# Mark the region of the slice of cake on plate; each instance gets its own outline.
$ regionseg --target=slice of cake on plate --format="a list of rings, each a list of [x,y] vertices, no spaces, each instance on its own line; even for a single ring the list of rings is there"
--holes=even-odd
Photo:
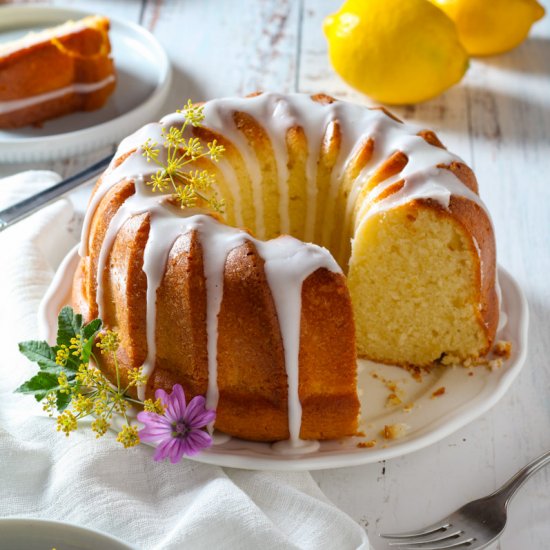
[[[60,26],[29,34],[20,39],[0,45],[0,128],[15,128],[41,123],[47,120],[77,111],[89,111],[101,108],[115,89],[116,79],[108,34],[109,19],[99,16],[90,16],[77,21],[69,21]]]

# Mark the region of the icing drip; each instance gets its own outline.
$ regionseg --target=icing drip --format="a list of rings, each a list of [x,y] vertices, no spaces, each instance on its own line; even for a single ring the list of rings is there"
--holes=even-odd
[[[264,213],[261,191],[262,176],[259,162],[254,152],[243,134],[239,132],[233,119],[233,113],[241,109],[222,109],[217,102],[212,101],[205,104],[204,112],[205,116],[205,120],[208,120],[207,126],[211,129],[225,136],[237,149],[243,158],[248,172],[252,181],[252,190],[254,202],[256,234],[261,237],[265,236]]]
[[[333,272],[341,271],[329,252],[315,245],[307,245],[291,237],[285,236],[267,242],[253,241],[265,263],[264,268],[274,301],[277,313],[284,349],[285,365],[288,383],[288,407],[290,442],[295,446],[299,446],[302,411],[299,396],[299,356],[302,284],[306,277],[320,268],[325,268]]]
[[[190,228],[197,230],[199,240],[202,246],[207,295],[207,341],[208,363],[208,386],[206,400],[206,406],[213,409],[217,408],[219,394],[217,380],[217,353],[218,331],[218,318],[223,296],[223,279],[225,263],[227,256],[231,250],[243,244],[246,234],[243,232],[218,223],[208,216],[198,216],[190,219],[191,223]]]
[[[383,161],[397,151],[401,151],[410,159],[401,172],[371,189],[355,219],[356,227],[370,216],[418,198],[434,200],[447,209],[452,195],[467,198],[485,209],[479,197],[460,182],[451,171],[437,167],[461,160],[445,150],[432,146],[416,135],[420,129],[399,123],[382,112],[342,102],[323,105],[315,102],[307,95],[264,94],[253,98],[234,98],[213,100],[205,104],[203,125],[229,142],[240,156],[251,180],[257,239],[243,231],[220,223],[208,215],[178,209],[164,203],[164,197],[152,193],[145,183],[158,169],[142,156],[141,146],[147,139],[162,144],[162,129],[184,124],[184,115],[176,113],[163,118],[160,123],[149,124],[122,142],[113,161],[95,191],[85,218],[80,251],[82,257],[88,253],[91,221],[99,204],[113,186],[124,180],[135,182],[135,193],[124,202],[110,222],[99,255],[97,278],[97,300],[100,316],[104,308],[103,273],[116,236],[126,221],[137,214],[149,213],[150,232],[144,253],[143,268],[147,281],[147,358],[143,368],[147,377],[154,368],[155,354],[156,298],[171,248],[179,235],[195,230],[202,247],[207,296],[208,408],[215,408],[218,402],[217,365],[218,318],[223,296],[223,278],[226,259],[230,251],[250,240],[264,260],[264,269],[277,312],[283,345],[288,387],[289,442],[278,442],[274,447],[281,452],[306,452],[315,448],[315,443],[300,441],[302,409],[299,396],[299,356],[302,284],[306,278],[320,268],[341,272],[335,260],[326,249],[285,236],[268,241],[258,240],[265,236],[263,187],[260,161],[245,135],[235,124],[235,113],[249,114],[264,129],[271,143],[278,176],[278,205],[281,233],[290,229],[287,133],[293,126],[302,128],[307,140],[305,239],[313,239],[315,229],[328,213],[317,211],[317,174],[319,157],[325,133],[337,123],[340,127],[341,142],[335,165],[331,172],[328,207],[334,213],[333,203],[356,155],[370,138],[375,144],[372,157],[353,180],[345,201],[347,213],[346,220],[351,220],[358,194]],[[219,169],[232,195],[237,225],[242,223],[241,190],[235,167],[227,160],[221,159]],[[383,196],[384,191],[403,178],[404,184],[399,191]],[[330,226],[327,225],[321,242],[330,242]],[[343,239],[349,239],[351,225],[344,225]],[[167,153],[161,147],[160,160]]]
[[[30,32],[21,38],[0,44],[0,57],[6,57],[20,50],[27,49],[46,40],[49,41],[60,38],[66,35],[79,32],[89,27],[85,19],[77,21],[68,21],[63,24],[56,27],[47,29],[37,32]],[[95,20],[95,17],[90,18]]]
[[[290,233],[289,204],[289,200],[288,187],[287,183],[289,174],[288,165],[288,152],[286,142],[286,135],[290,128],[296,124],[296,119],[293,115],[290,104],[276,100],[278,99],[273,97],[272,105],[267,105],[268,109],[262,113],[261,119],[265,121],[266,113],[269,118],[271,110],[271,124],[268,126],[264,126],[268,134],[273,149],[277,167],[279,199],[279,206],[280,228],[281,233],[286,234]]]
[[[177,239],[187,228],[184,220],[166,216],[160,207],[151,209],[149,219],[150,225],[149,236],[145,247],[143,261],[143,270],[147,279],[146,312],[146,326],[147,356],[143,366],[143,374],[148,379],[155,367],[156,349],[156,306],[157,292],[163,278],[170,250]],[[141,400],[145,400],[145,385],[140,385],[138,389],[138,396]]]
[[[115,81],[115,76],[111,75],[106,78],[98,82],[88,83],[75,83],[68,86],[44,93],[25,98],[5,101],[0,101],[0,115],[6,114],[37,105],[59,98],[72,93],[81,94],[89,94],[105,87]]]
[[[242,227],[244,224],[242,213],[241,199],[241,195],[239,183],[233,168],[223,157],[218,163],[217,166],[223,175],[224,179],[228,182],[230,188],[233,194],[234,200],[234,208],[235,222],[237,226]]]

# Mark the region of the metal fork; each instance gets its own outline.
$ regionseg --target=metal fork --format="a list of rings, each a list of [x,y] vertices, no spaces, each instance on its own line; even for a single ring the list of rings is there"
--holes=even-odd
[[[0,232],[27,217],[43,207],[49,204],[61,196],[103,172],[113,158],[111,154],[74,175],[54,185],[0,211]]]
[[[504,530],[507,518],[507,505],[522,485],[536,472],[550,462],[550,450],[524,467],[499,489],[490,495],[468,503],[460,508],[444,519],[420,530],[397,534],[378,534],[381,538],[386,539],[384,548],[396,550],[436,550],[469,548],[467,550],[477,550],[485,548],[497,539]]]

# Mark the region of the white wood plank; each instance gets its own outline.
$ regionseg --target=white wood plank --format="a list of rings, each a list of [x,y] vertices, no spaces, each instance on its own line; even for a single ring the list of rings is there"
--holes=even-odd
[[[288,0],[277,2],[250,0],[234,1],[203,0],[199,2],[147,2],[143,22],[165,46],[170,55],[175,75],[172,95],[167,106],[168,111],[177,108],[189,98],[195,101],[234,95],[242,96],[260,90],[290,92],[295,88],[296,68],[295,64],[300,7],[299,3]]]
[[[497,236],[499,261],[512,272],[526,292],[531,307],[530,345],[526,368],[506,398],[490,415],[494,422],[494,466],[497,480],[501,481],[510,476],[525,463],[550,447],[550,404],[547,393],[550,386],[548,324],[550,317],[550,290],[547,283],[550,266],[550,194],[548,170],[550,166],[550,22],[547,18],[535,27],[532,38],[515,50],[505,55],[478,62],[473,67],[467,83],[469,87],[472,148],[474,155],[473,164],[480,181],[484,184],[483,195],[493,215]],[[511,507],[509,526],[500,543],[502,550],[521,548],[547,548],[550,537],[550,472],[545,470],[526,486]]]
[[[41,0],[39,4],[46,5],[50,5],[73,8],[91,12],[110,17],[116,17],[124,20],[138,23],[140,19],[140,15],[142,10],[142,0],[84,0]],[[36,3],[32,0],[29,0],[29,2],[10,2],[15,4]]]

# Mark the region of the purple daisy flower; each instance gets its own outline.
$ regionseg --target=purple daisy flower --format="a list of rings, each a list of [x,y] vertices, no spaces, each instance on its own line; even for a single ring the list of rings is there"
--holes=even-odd
[[[216,411],[206,409],[204,396],[195,396],[187,406],[183,387],[179,384],[175,384],[170,395],[160,388],[155,393],[155,397],[162,401],[165,411],[163,415],[152,412],[141,411],[137,416],[138,420],[146,426],[138,432],[141,441],[155,443],[157,447],[153,457],[156,462],[169,458],[172,464],[180,461],[183,455],[193,456],[213,444],[210,435],[202,429],[214,420],[216,415]]]

